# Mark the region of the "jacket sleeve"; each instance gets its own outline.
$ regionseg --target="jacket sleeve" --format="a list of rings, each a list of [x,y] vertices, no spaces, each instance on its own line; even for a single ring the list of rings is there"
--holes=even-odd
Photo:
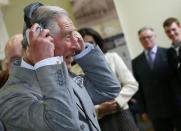
[[[73,93],[72,84],[69,80],[68,70],[67,72],[66,66],[63,61],[63,63],[49,66],[45,66],[41,67],[36,70],[35,76],[38,81],[39,87],[32,87],[31,83],[24,82],[28,80],[16,80],[16,83],[9,85],[1,98],[0,103],[1,108],[2,106],[1,113],[1,118],[3,118],[4,122],[8,127],[8,129],[12,129],[16,131],[22,130],[31,131],[77,131],[81,130],[80,127],[80,123],[77,109],[76,104],[73,97],[74,97]],[[35,92],[33,91],[40,87],[40,93]],[[42,93],[42,97],[37,97]],[[28,76],[29,72],[26,72]]]
[[[87,55],[86,55],[78,59],[76,59],[76,62],[80,65],[83,70],[85,74],[84,84],[94,104],[98,104],[108,100],[111,100],[115,98],[119,94],[120,90],[120,84],[115,75],[107,63],[105,59],[104,55],[97,45],[94,50],[93,48]]]

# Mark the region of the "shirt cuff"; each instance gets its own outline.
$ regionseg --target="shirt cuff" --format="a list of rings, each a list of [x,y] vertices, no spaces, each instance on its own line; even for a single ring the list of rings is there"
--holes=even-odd
[[[115,101],[117,102],[121,109],[128,109],[129,107],[127,103],[126,104],[123,98],[123,100],[118,97],[114,99],[116,100]]]
[[[58,56],[57,57],[53,57],[42,60],[38,62],[34,65],[35,70],[41,67],[49,65],[61,64],[63,61],[63,57],[61,56],[62,57]]]
[[[98,119],[101,119],[102,118],[99,113],[100,105],[95,105],[95,109],[96,113]]]
[[[94,46],[92,44],[88,43],[85,45],[85,49],[81,52],[73,57],[75,58],[73,59],[79,59],[86,55],[93,49],[94,49]]]

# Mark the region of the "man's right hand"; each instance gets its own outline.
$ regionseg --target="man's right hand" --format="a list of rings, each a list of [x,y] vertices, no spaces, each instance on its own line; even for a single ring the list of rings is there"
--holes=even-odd
[[[119,110],[120,108],[118,104],[115,100],[110,101],[104,102],[99,105],[100,106],[98,110],[98,116],[101,117],[105,116]]]
[[[35,23],[30,29],[29,34],[29,39],[30,43],[28,48],[27,49],[26,53],[27,53],[28,60],[33,64],[34,64],[44,59],[49,58],[54,56],[54,45],[53,41],[54,41],[52,37],[50,36],[49,31],[48,29],[44,29],[40,32],[38,36],[37,37],[36,31],[39,26],[39,25]]]
[[[75,46],[76,52],[75,53],[77,54],[84,50],[85,48],[85,43],[82,37],[79,32],[75,31],[73,33],[73,38],[74,40],[73,45]]]

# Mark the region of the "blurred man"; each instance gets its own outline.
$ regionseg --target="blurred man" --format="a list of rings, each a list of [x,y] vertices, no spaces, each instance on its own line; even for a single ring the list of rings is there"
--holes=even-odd
[[[170,72],[170,80],[174,91],[175,97],[175,106],[176,104],[175,110],[176,108],[175,115],[175,123],[179,131],[181,131],[181,95],[181,25],[178,19],[172,17],[167,19],[166,19],[163,24],[163,25],[165,32],[165,33],[172,42],[171,46],[168,51],[167,54],[168,63]]]
[[[11,67],[11,65],[15,60],[20,59],[21,59],[22,53],[22,43],[21,43],[23,38],[22,34],[18,34],[13,36],[8,40],[8,41],[5,47],[5,57],[2,64],[3,65],[3,69],[0,73],[0,87],[2,87],[4,85],[8,78]]]
[[[132,61],[133,71],[135,77],[139,84],[139,88],[137,96],[141,111],[141,115],[144,121],[148,121],[151,120],[155,131],[173,131],[172,116],[173,110],[172,111],[173,105],[173,97],[172,90],[169,85],[168,64],[167,65],[166,52],[167,50],[163,48],[157,46],[156,35],[153,29],[148,27],[143,27],[145,28],[141,28],[138,32],[139,39],[144,49],[144,51]]]

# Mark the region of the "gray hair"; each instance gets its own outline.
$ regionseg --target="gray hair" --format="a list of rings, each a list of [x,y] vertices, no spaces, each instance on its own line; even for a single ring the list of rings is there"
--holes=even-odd
[[[140,35],[143,31],[148,30],[152,31],[153,33],[154,31],[154,29],[150,27],[142,27],[142,28],[138,30],[138,35]]]
[[[33,14],[32,18],[31,19],[32,26],[35,23],[41,24],[39,25],[43,27],[41,28],[49,29],[50,31],[50,35],[53,36],[54,36],[60,32],[60,28],[57,22],[57,18],[61,18],[63,16],[68,16],[68,13],[62,8],[55,6],[40,6]],[[25,24],[24,26],[23,33],[24,34],[24,38],[22,44],[23,42],[23,48],[24,48],[27,49],[25,48],[29,45],[28,44],[25,33],[28,28],[27,28]]]

